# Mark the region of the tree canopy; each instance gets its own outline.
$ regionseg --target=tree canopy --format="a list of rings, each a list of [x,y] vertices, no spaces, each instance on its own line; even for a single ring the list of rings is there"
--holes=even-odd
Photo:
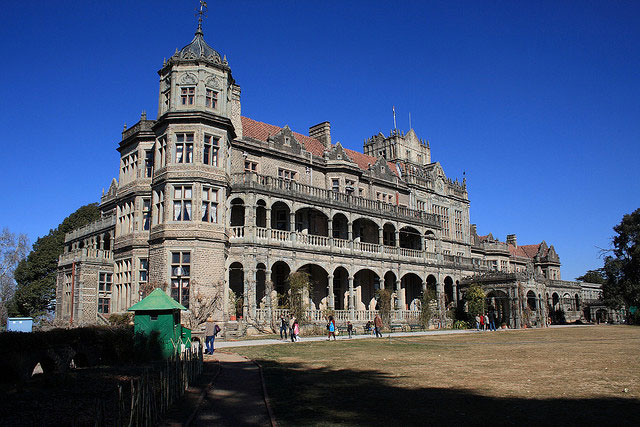
[[[19,262],[24,259],[28,250],[28,240],[25,234],[17,235],[11,232],[8,228],[4,228],[0,234],[0,325],[5,325],[8,312],[7,306],[12,299],[15,289],[14,272]]]
[[[605,280],[602,287],[605,302],[612,307],[628,306],[640,306],[640,209],[636,209],[633,213],[624,215],[621,222],[613,228],[616,234],[613,238],[613,244],[612,255],[606,257],[603,269]]]
[[[35,317],[46,313],[55,297],[56,277],[58,258],[63,251],[65,234],[77,228],[88,224],[100,218],[100,211],[96,203],[81,207],[62,221],[59,225],[45,236],[38,238],[28,256],[19,263],[14,273],[14,277],[17,284],[14,296],[9,308],[10,316],[26,316]]]
[[[576,278],[575,280],[589,283],[602,284],[606,281],[603,273],[603,269],[598,269],[596,270],[589,270],[583,275]]]

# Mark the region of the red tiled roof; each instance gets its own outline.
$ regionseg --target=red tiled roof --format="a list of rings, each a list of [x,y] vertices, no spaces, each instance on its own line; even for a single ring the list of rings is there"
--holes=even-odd
[[[529,258],[534,258],[538,251],[541,244],[526,245],[518,246],[517,248],[510,244],[509,245],[509,250],[512,255]]]
[[[243,132],[244,136],[267,142],[268,136],[277,134],[283,129],[277,126],[253,120],[247,117],[241,117]],[[325,148],[323,143],[316,139],[296,132],[292,132],[298,142],[301,143],[306,150],[317,156],[322,157]],[[347,154],[361,169],[366,170],[376,162],[376,158],[356,151],[344,148]],[[397,176],[397,172],[394,163],[388,162],[390,168]]]

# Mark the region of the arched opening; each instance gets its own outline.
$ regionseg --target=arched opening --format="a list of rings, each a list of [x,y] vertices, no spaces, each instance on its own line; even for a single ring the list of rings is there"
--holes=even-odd
[[[241,198],[237,198],[232,200],[231,205],[230,226],[234,227],[241,226],[245,226],[245,209],[244,202]]]
[[[383,227],[383,244],[386,246],[396,246],[395,230],[395,226],[394,225],[390,223],[386,223]]]
[[[277,202],[272,205],[271,210],[271,228],[276,230],[291,231],[290,224],[290,209],[285,203],[281,202]]]
[[[419,276],[413,273],[406,273],[401,279],[401,287],[404,291],[405,299],[405,305],[404,309],[416,311],[421,309],[421,300],[423,289],[423,281]]]
[[[399,230],[399,245],[401,248],[417,250],[421,250],[422,248],[421,244],[422,236],[415,228],[411,227],[404,227]]]
[[[454,301],[453,296],[454,298],[453,291],[453,280],[450,276],[446,276],[444,280],[444,289],[445,305],[449,305],[450,304]]]
[[[111,242],[111,238],[109,234],[107,232],[104,237],[104,242],[103,244],[104,250],[110,250]]]
[[[339,213],[334,215],[332,222],[332,237],[337,239],[341,239],[345,240],[348,239],[348,218],[343,214]]]
[[[536,298],[535,293],[531,290],[529,291],[528,291],[526,295],[527,303],[528,308],[532,311],[536,311],[537,307],[536,306]]]
[[[552,295],[552,310],[556,311],[557,310],[559,309],[559,296],[558,294],[554,292]]]
[[[580,298],[578,294],[576,293],[574,298],[575,300],[575,311],[580,311],[581,304],[580,303]]]
[[[378,244],[379,240],[378,232],[379,228],[376,223],[369,219],[364,218],[360,218],[353,222],[353,240],[359,241],[363,243],[367,243]]]
[[[436,296],[437,288],[437,280],[435,276],[433,275],[429,275],[427,276],[426,285],[426,289],[433,294],[434,298]]]
[[[289,266],[284,261],[279,261],[274,263],[271,269],[272,272],[271,277],[273,284],[273,291],[275,294],[273,300],[277,305],[277,308],[283,308],[287,305],[288,299],[289,284],[287,280],[291,270]]]
[[[392,296],[391,307],[394,308],[398,308],[398,297],[396,289],[396,275],[391,271],[387,271],[384,276],[384,288],[392,292]]]
[[[333,281],[334,305],[335,310],[343,310],[347,309],[349,305],[348,300],[349,293],[348,280],[349,275],[347,270],[343,267],[338,267],[334,270]]]
[[[508,296],[504,291],[498,290],[493,290],[487,294],[486,303],[489,311],[494,311],[496,321],[496,325],[509,324],[510,318],[510,313],[509,300]]]
[[[326,215],[320,211],[312,208],[302,208],[297,211],[295,216],[296,218],[296,231],[300,233],[328,237],[328,219]]]
[[[424,235],[425,239],[425,244],[424,242],[425,250],[425,251],[433,253],[436,252],[436,240],[437,238],[434,232],[430,230],[427,230]]]
[[[354,276],[354,285],[356,297],[356,309],[361,310],[376,310],[376,292],[380,287],[380,278],[376,273],[368,269],[364,269],[357,272]]]
[[[298,269],[298,271],[302,271],[308,274],[311,287],[311,291],[308,296],[309,309],[316,310],[328,308],[328,274],[324,268],[314,264],[306,264]]]
[[[266,282],[266,266],[262,263],[258,263],[256,269],[256,306],[259,308],[265,308],[267,303]]]
[[[562,304],[565,311],[573,311],[573,299],[569,293],[565,293],[563,296],[562,300]]]
[[[243,265],[238,262],[233,262],[229,268],[229,289],[233,294],[231,298],[229,298],[230,303],[235,304],[235,310],[230,307],[229,312],[232,316],[234,315],[239,318],[239,317],[243,316],[244,294],[244,274]]]
[[[256,226],[258,227],[265,228],[267,227],[266,220],[266,202],[263,200],[258,200],[256,204]]]

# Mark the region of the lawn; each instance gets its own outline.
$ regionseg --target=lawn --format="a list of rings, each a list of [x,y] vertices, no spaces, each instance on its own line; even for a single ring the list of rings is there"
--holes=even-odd
[[[447,335],[405,338],[298,343],[286,345],[226,349],[252,358],[262,364],[270,401],[277,421],[282,425],[375,425],[460,424],[487,425],[552,423],[558,425],[628,423],[637,425],[640,412],[640,327],[618,326],[585,326],[581,327],[489,332],[460,335]]]

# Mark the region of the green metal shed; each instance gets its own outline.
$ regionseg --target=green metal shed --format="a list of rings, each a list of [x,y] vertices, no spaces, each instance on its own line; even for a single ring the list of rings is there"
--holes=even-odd
[[[180,310],[188,310],[161,290],[162,289],[157,288],[141,301],[130,307],[128,310],[134,312],[135,316],[134,321],[134,333],[139,334],[149,335],[154,331],[159,332],[159,340],[162,346],[163,356],[168,357],[180,350],[182,344],[187,344],[186,341],[190,341],[191,331],[187,328],[182,327],[180,323]]]

